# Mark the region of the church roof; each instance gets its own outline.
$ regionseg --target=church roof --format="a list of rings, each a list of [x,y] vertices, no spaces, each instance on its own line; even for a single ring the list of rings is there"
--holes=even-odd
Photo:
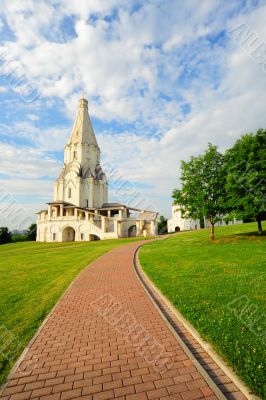
[[[104,203],[101,208],[107,208],[122,207],[126,207],[125,205],[118,203]]]
[[[138,219],[141,220],[151,221],[156,219],[158,213],[156,212],[146,211],[139,213]]]
[[[92,125],[90,119],[88,111],[88,101],[82,97],[79,101],[77,116],[69,139],[68,144],[72,143],[83,143],[92,144],[98,147],[98,145]]]
[[[45,204],[52,205],[60,205],[60,204],[64,205],[68,205],[72,206],[74,204],[67,202],[66,202],[62,200],[58,200],[56,201],[52,201]]]

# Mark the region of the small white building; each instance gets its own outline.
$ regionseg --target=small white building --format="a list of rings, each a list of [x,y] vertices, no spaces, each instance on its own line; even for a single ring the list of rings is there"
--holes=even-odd
[[[48,208],[38,213],[37,228],[37,241],[45,242],[86,241],[104,239],[110,239],[122,237],[156,235],[157,231],[157,212],[142,210],[115,203],[108,203],[108,183],[107,178],[100,165],[100,150],[92,126],[88,112],[88,101],[82,98],[79,102],[77,117],[64,151],[64,165],[54,185],[54,200],[48,203]]]
[[[181,208],[177,205],[173,205],[172,208],[172,218],[167,220],[167,225],[168,231],[169,233],[174,232],[191,230],[195,230],[200,229],[200,221],[198,220],[194,220],[190,218],[186,218],[182,217],[180,209]]]
[[[182,217],[182,216],[179,205],[172,205],[172,218],[167,221],[167,226],[169,234],[170,233],[175,232],[192,230],[196,230],[201,228],[199,219],[195,220],[194,220],[190,218],[186,218]],[[243,221],[234,219],[234,220],[226,222],[226,220],[222,218],[220,222],[219,220],[215,225],[216,227],[219,226],[225,226],[230,225],[239,224],[243,223]],[[204,217],[203,224],[204,224],[204,228],[209,228],[211,225],[208,219]]]

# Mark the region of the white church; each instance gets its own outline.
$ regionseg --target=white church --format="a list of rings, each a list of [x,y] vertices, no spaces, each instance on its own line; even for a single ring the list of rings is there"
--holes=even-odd
[[[88,103],[86,99],[82,98],[79,103],[77,116],[71,134],[64,151],[64,165],[54,185],[54,197],[52,202],[48,203],[48,208],[37,213],[37,241],[46,242],[85,241],[137,236],[153,236],[157,234],[157,212],[137,209],[116,203],[108,203],[108,183],[107,178],[100,165],[100,150],[93,129],[88,112]]]
[[[183,217],[179,205],[174,205],[173,203],[172,208],[172,218],[167,220],[167,231],[170,233],[182,231],[185,231],[201,229],[200,223],[199,219],[194,220],[190,218],[187,218]],[[225,218],[221,218],[221,220],[216,223],[215,222],[215,226],[224,226],[238,224],[244,223],[242,222],[244,221],[235,219],[228,221],[227,222]],[[203,227],[206,228],[210,228],[210,223],[208,219],[204,217],[203,222]]]

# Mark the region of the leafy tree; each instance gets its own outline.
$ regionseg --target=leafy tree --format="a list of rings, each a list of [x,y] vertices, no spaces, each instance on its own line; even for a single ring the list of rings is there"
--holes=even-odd
[[[179,205],[183,217],[198,219],[202,220],[204,216],[210,221],[211,227],[211,239],[214,240],[214,224],[221,219],[221,216],[225,213],[227,208],[225,191],[226,175],[224,164],[224,156],[218,152],[216,146],[209,144],[208,148],[203,155],[196,157],[192,157],[189,162],[181,161],[181,189],[175,189],[172,196],[175,204]]]
[[[0,230],[0,244],[2,244],[11,243],[12,241],[12,235],[8,228],[6,227],[1,227]]]
[[[23,242],[28,240],[26,235],[22,234],[12,234],[12,242],[14,243],[19,242]]]
[[[158,228],[158,232],[159,234],[163,234],[167,233],[167,220],[162,214],[159,218]]]
[[[261,221],[265,219],[266,209],[266,130],[260,129],[254,134],[250,133],[242,136],[231,149],[226,152],[227,178],[226,187],[228,195],[228,203],[234,215],[245,220],[255,219],[258,224],[258,233],[262,235],[262,225]]]
[[[36,223],[32,223],[34,224],[31,224],[27,231],[27,240],[32,241],[36,241],[36,235],[37,227]]]

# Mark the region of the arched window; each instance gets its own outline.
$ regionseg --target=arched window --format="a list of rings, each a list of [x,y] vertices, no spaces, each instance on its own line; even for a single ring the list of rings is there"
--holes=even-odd
[[[71,198],[71,188],[69,188],[68,191],[68,198]]]

